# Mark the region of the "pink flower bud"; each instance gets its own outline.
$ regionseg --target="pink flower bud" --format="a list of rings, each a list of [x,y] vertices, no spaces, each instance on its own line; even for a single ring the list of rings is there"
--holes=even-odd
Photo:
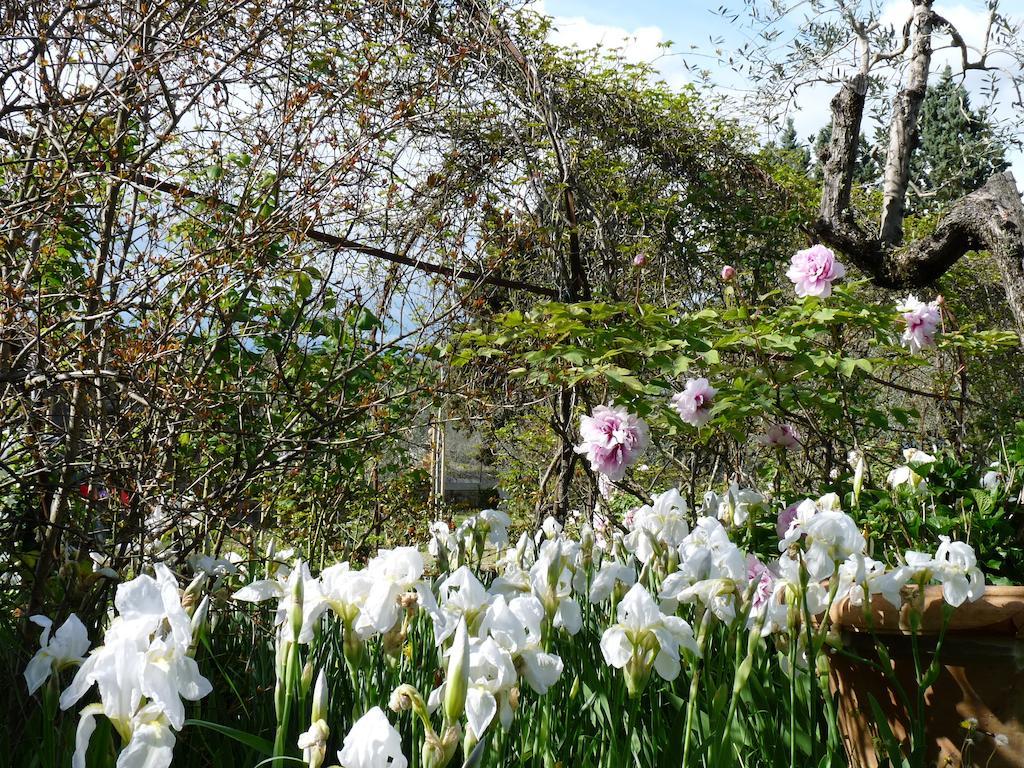
[[[646,265],[647,261],[647,256],[643,253],[638,253],[633,260],[633,265],[637,267],[642,267]]]
[[[727,265],[722,268],[721,273],[721,277],[722,281],[727,282],[731,281],[735,277],[736,273],[736,269],[730,265]]]

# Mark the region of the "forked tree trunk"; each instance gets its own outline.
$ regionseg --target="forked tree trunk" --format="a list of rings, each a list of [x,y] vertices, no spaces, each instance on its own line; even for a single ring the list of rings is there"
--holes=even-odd
[[[869,234],[856,222],[850,207],[850,196],[866,96],[866,75],[862,73],[845,82],[831,102],[833,135],[822,159],[823,185],[819,216],[812,229],[822,241],[843,253],[880,286],[895,289],[914,289],[932,284],[969,251],[988,251],[999,265],[1008,301],[1020,335],[1024,341],[1024,205],[1012,174],[1008,171],[993,175],[982,187],[959,200],[942,216],[933,233],[902,247],[905,198],[910,179],[910,159],[918,139],[918,114],[925,94],[931,55],[931,39],[937,20],[931,8],[932,0],[914,0],[913,41],[906,83],[894,106],[884,178],[884,199],[878,236]]]

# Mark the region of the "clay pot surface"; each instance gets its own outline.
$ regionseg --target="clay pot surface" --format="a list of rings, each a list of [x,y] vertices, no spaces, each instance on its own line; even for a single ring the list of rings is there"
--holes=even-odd
[[[940,656],[942,669],[937,680],[925,693],[924,719],[927,744],[927,765],[955,768],[973,765],[995,768],[1024,768],[1024,587],[987,587],[984,597],[973,603],[966,603],[953,611]],[[875,637],[885,645],[900,683],[911,697],[915,696],[911,605],[917,605],[922,622],[917,637],[923,667],[928,665],[941,628],[944,604],[941,587],[926,587],[922,593],[913,590],[898,609],[876,594],[866,616],[864,606],[851,606],[847,600],[837,601],[830,613],[846,647],[864,659],[879,662],[874,646]],[[852,767],[875,768],[881,763],[874,744],[877,732],[869,694],[878,702],[895,737],[906,740],[910,724],[907,709],[882,672],[835,652],[830,657],[832,690],[839,693],[839,719]],[[970,718],[978,720],[972,745],[964,745],[969,733],[961,724]],[[995,733],[1007,737],[1008,745],[996,745]]]

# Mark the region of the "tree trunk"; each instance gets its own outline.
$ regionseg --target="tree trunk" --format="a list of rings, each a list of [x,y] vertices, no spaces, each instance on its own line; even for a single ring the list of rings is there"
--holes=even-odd
[[[844,83],[831,102],[832,132],[830,143],[822,158],[823,184],[819,216],[811,229],[820,240],[844,254],[879,286],[894,289],[917,289],[933,283],[964,255],[972,251],[989,251],[1000,267],[1008,302],[1024,344],[1024,205],[1011,172],[993,175],[981,188],[957,201],[940,219],[933,233],[902,248],[904,206],[910,175],[910,160],[918,138],[918,115],[926,90],[931,54],[931,37],[937,24],[931,0],[914,0],[913,41],[906,83],[894,105],[884,177],[884,201],[878,236],[869,235],[855,220],[849,203],[866,94],[867,79],[863,72]]]
[[[556,420],[559,426],[560,446],[560,454],[555,501],[554,517],[563,523],[568,517],[570,502],[570,490],[574,474],[575,464],[578,457],[574,450],[573,431],[573,413],[575,401],[575,387],[562,387],[559,392],[556,404],[557,415]]]
[[[879,286],[894,289],[923,287],[934,282],[967,253],[973,251],[988,251],[999,265],[1008,302],[1023,342],[1024,338],[1024,207],[1012,173],[1007,171],[993,175],[980,189],[958,200],[940,220],[933,233],[914,242],[904,248],[897,248],[878,239],[860,237],[855,228],[841,218],[837,220],[819,219],[814,230],[824,242],[842,251]]]
[[[850,206],[850,199],[854,173],[856,166],[859,137],[866,97],[868,81],[865,75],[859,74],[850,80],[843,83],[839,91],[831,101],[832,121],[832,130],[829,144],[820,158],[823,169],[823,185],[820,212],[821,218],[832,221],[838,221],[844,217]]]
[[[491,37],[521,74],[531,103],[541,118],[549,139],[561,187],[562,213],[568,236],[568,246],[565,252],[556,248],[556,281],[558,288],[558,300],[565,302],[589,301],[592,295],[580,242],[577,204],[570,157],[559,130],[559,121],[553,98],[536,65],[520,48],[509,34],[492,18],[484,5],[477,0],[461,0],[461,5],[469,11],[481,26],[485,34]],[[569,513],[570,492],[577,456],[574,450],[572,421],[577,389],[576,385],[560,390],[553,404],[553,425],[560,439],[560,449],[554,507],[554,516],[561,521],[565,520]]]
[[[879,237],[885,243],[897,245],[902,241],[906,194],[909,183],[911,157],[918,140],[918,117],[926,92],[932,51],[931,40],[935,17],[932,11],[932,0],[914,0],[912,27],[913,42],[905,87],[895,99],[890,127],[890,134],[883,179],[883,201]]]

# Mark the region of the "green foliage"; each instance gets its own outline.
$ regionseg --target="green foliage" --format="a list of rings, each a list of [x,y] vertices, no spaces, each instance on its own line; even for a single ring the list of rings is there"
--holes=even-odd
[[[1024,530],[1019,489],[1024,473],[1024,423],[1019,423],[1015,432],[995,455],[990,466],[965,460],[949,450],[936,452],[933,462],[914,467],[915,482],[886,491],[869,484],[859,499],[859,516],[867,537],[877,545],[876,556],[883,555],[888,562],[896,562],[901,553],[942,536],[969,543],[976,549],[979,564],[990,583],[1007,585],[1024,583],[1024,558],[1021,547]],[[990,488],[981,487],[982,476],[988,474]],[[875,465],[877,476],[886,473],[885,465]]]
[[[597,391],[599,399],[624,403],[647,420],[657,442],[711,448],[726,438],[750,451],[759,449],[749,440],[774,422],[797,424],[804,435],[805,462],[785,472],[790,488],[814,483],[845,464],[847,450],[864,445],[891,450],[921,416],[911,402],[897,398],[911,375],[923,372],[932,378],[934,391],[956,391],[957,378],[946,378],[930,356],[909,355],[901,344],[899,318],[893,307],[866,300],[863,283],[838,286],[831,298],[781,303],[777,291],[759,296],[756,304],[739,301],[733,285],[725,286],[726,306],[685,313],[680,307],[604,302],[539,305],[528,313],[512,312],[495,318],[492,328],[467,330],[454,350],[454,365],[464,365],[479,357],[503,359],[513,377],[537,388],[586,384]],[[949,329],[938,338],[938,359],[953,354],[981,360],[1016,343],[1014,334],[970,328]],[[706,376],[718,390],[709,426],[698,430],[683,423],[668,402],[687,377]],[[769,452],[753,469],[777,480],[777,456]]]
[[[811,163],[811,154],[809,148],[799,140],[793,119],[791,116],[787,121],[786,125],[779,135],[777,141],[777,147],[782,154],[795,169],[805,173],[809,170]]]

